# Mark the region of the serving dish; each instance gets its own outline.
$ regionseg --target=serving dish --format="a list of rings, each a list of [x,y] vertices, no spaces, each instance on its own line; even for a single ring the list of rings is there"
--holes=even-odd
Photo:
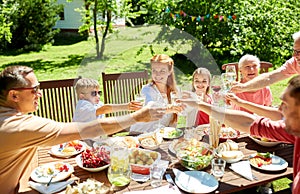
[[[163,138],[166,139],[175,139],[180,137],[183,136],[184,133],[183,130],[177,128],[171,127],[165,127],[161,129],[160,128],[160,133],[161,133]]]
[[[107,168],[110,166],[110,152],[104,147],[98,147],[100,148],[96,148],[88,149],[83,152],[75,158],[77,165],[81,168],[88,171],[93,172],[98,172]]]
[[[281,143],[282,142],[271,141],[265,138],[254,137],[254,136],[249,135],[250,138],[258,144],[263,146],[266,147],[272,147],[277,145]]]
[[[130,164],[131,168],[131,171],[134,173],[146,175],[150,174],[150,169],[153,165],[154,163],[159,161],[161,158],[161,154],[158,152],[152,150],[148,150],[139,148],[135,148],[130,150],[129,159]]]
[[[213,157],[213,154],[210,148],[209,144],[205,143],[206,142],[201,142],[195,139],[188,139],[190,140],[182,139],[184,140],[177,141],[177,143],[173,145],[174,147],[172,148],[181,165],[190,170],[200,170],[205,168],[210,165],[210,162]]]

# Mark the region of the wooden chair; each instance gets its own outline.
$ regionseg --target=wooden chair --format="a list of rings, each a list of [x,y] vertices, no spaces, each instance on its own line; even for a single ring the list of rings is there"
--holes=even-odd
[[[259,73],[261,74],[262,73],[268,72],[269,70],[269,68],[273,67],[273,64],[269,62],[261,61],[260,64],[260,69]],[[239,79],[239,73],[238,62],[232,62],[234,63],[230,63],[224,64],[222,66],[222,70],[226,70],[226,66],[231,65],[235,65],[237,76],[236,81],[240,80]]]
[[[103,72],[102,75],[104,102],[106,104],[118,104],[127,103],[133,100],[134,100],[134,96],[139,93],[142,87],[142,85],[145,85],[148,81],[148,74],[146,69],[145,71],[135,72],[127,72],[121,73],[107,74]],[[121,115],[128,114],[128,111],[123,111],[119,112],[108,114],[105,116],[116,116]]]
[[[61,122],[71,122],[72,120],[76,105],[77,100],[75,91],[74,86],[78,78],[74,79],[55,80],[43,81],[40,82],[40,87],[42,94],[42,98],[40,98],[39,109],[34,113],[35,115]]]

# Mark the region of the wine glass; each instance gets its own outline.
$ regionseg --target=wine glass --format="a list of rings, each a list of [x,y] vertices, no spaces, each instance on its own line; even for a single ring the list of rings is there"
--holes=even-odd
[[[236,69],[235,65],[227,65],[226,68],[226,78],[228,82],[232,85],[233,82],[236,81],[237,75]]]
[[[210,85],[211,85],[212,95],[213,100],[215,105],[221,105],[225,104],[223,102],[222,92],[223,82],[221,75],[213,75]]]

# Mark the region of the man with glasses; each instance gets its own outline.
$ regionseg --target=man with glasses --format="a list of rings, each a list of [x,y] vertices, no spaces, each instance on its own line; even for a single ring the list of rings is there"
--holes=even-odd
[[[52,120],[26,114],[36,111],[38,107],[38,101],[41,96],[39,88],[39,83],[34,73],[32,68],[24,66],[11,66],[4,69],[0,74],[0,140],[1,144],[0,155],[0,193],[10,194],[14,193],[18,193],[18,189],[19,181],[22,177],[22,175],[31,164],[31,161],[36,152],[38,146],[50,146],[74,140],[83,139],[88,139],[96,136],[113,134],[138,122],[146,122],[159,119],[163,116],[165,109],[156,107],[146,106],[139,110],[131,114],[119,117],[99,119],[83,123],[78,122],[66,123],[56,122]]]
[[[248,82],[244,83],[238,83],[231,88],[231,91],[235,93],[239,93],[247,91],[251,91],[266,87],[274,83],[285,79],[291,77],[291,76],[296,74],[300,74],[300,31],[293,34],[294,45],[293,48],[293,57],[287,61],[286,62],[285,64],[276,70],[272,71],[273,72],[264,73],[255,78]]]

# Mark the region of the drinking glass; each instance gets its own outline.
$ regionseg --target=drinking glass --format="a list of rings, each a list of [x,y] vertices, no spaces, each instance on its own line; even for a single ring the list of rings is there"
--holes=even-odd
[[[236,76],[237,78],[235,65],[227,65],[226,68],[226,75],[228,82],[233,83],[235,80],[236,82]]]
[[[127,145],[123,142],[116,142],[111,146],[110,157],[111,161],[110,166],[107,173],[108,177],[108,179],[114,188],[115,189],[119,188],[117,187],[122,187],[129,184],[130,182],[131,170],[129,162],[129,151]]]
[[[140,93],[141,94],[136,94],[135,97],[135,101],[140,102],[144,107],[145,103],[146,97],[145,95]]]
[[[215,158],[211,160],[212,172],[213,175],[218,178],[223,176],[225,171],[226,161],[220,158]]]

